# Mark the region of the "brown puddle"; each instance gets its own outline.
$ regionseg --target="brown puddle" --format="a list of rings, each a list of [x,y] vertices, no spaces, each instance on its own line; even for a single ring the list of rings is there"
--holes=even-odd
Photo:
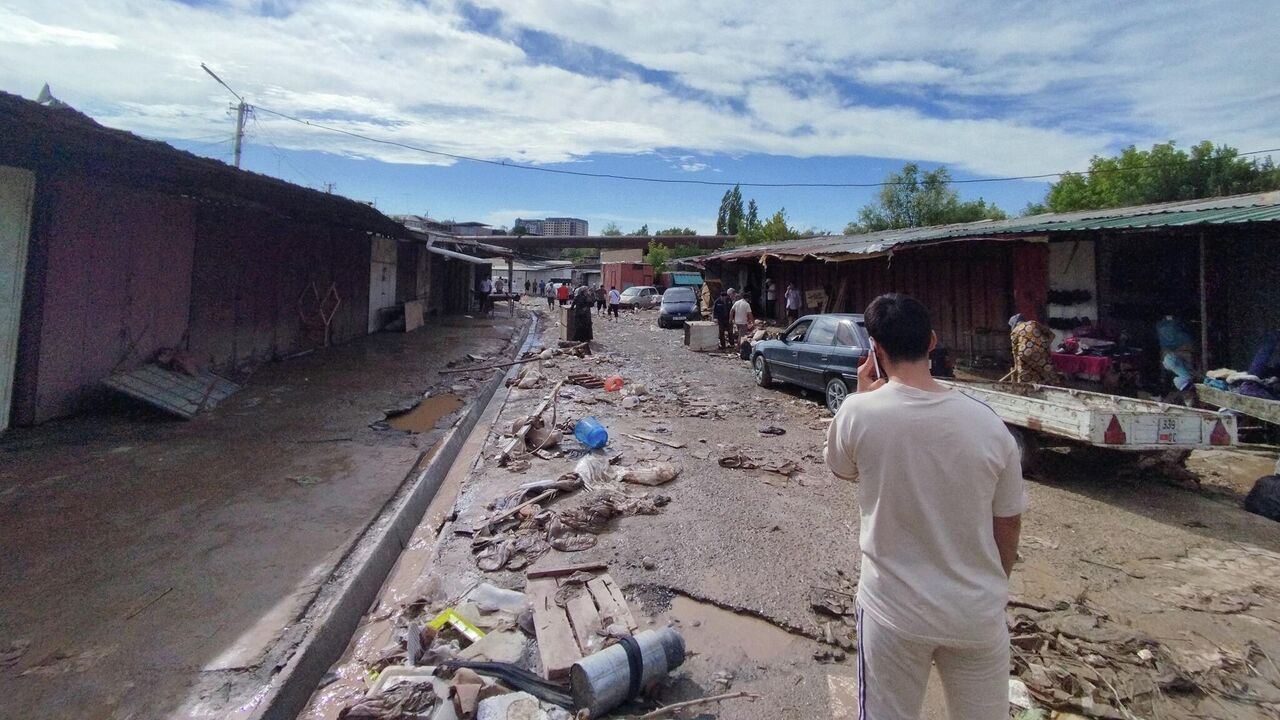
[[[790,633],[764,620],[734,612],[678,594],[672,600],[671,607],[664,615],[679,629],[689,651],[723,664],[750,662],[760,663],[798,654],[807,654],[810,640]]]
[[[393,428],[407,432],[419,433],[428,431],[434,428],[440,419],[455,411],[464,404],[464,399],[452,394],[443,394],[425,398],[411,409],[404,412],[387,418],[387,423]]]

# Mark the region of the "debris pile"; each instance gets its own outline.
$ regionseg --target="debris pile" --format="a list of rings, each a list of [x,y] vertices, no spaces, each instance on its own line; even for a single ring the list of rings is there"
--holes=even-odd
[[[1140,634],[1112,621],[1110,617],[1085,603],[1079,602],[1047,609],[1011,608],[1009,624],[1013,647],[1013,665],[1017,680],[1011,681],[1011,688],[1025,687],[1031,701],[1038,707],[1095,718],[1126,720],[1136,717],[1159,717],[1161,705],[1185,701],[1193,704],[1201,698],[1250,704],[1275,712],[1280,710],[1280,674],[1254,643],[1239,653],[1223,648],[1202,652],[1176,650],[1155,639]]]

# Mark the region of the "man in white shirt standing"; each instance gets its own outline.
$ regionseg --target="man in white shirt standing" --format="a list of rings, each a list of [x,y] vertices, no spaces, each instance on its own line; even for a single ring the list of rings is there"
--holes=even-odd
[[[739,343],[750,335],[750,328],[754,321],[753,314],[748,295],[744,294],[735,301],[730,310],[730,314],[731,320],[735,327],[737,334],[737,338]]]
[[[1005,621],[1009,576],[1014,563],[1026,501],[1018,445],[997,415],[985,405],[932,380],[927,355],[937,345],[926,308],[912,297],[891,293],[875,299],[864,314],[878,364],[869,358],[858,371],[858,392],[845,399],[827,433],[826,462],[836,476],[859,483],[861,567],[857,615],[859,718],[879,720],[918,720],[932,664],[937,665],[952,720],[1007,720],[1010,642]]]
[[[788,321],[794,322],[798,317],[801,304],[801,295],[798,289],[794,285],[789,283],[785,292],[784,298]]]

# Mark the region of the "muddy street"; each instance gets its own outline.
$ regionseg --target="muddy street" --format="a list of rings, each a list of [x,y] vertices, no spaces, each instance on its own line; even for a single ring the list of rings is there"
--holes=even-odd
[[[525,328],[522,320],[452,318],[421,334],[385,333],[254,370],[241,391],[192,421],[179,421],[125,400],[94,414],[7,433],[0,448],[0,543],[5,549],[0,569],[0,717],[223,717],[250,702],[304,635],[344,559],[434,449],[478,393],[475,383],[438,374],[449,362],[513,352]]]
[[[639,715],[658,706],[732,691],[752,694],[700,709],[704,716],[747,719],[856,718],[851,602],[858,578],[856,486],[834,478],[821,461],[829,414],[818,396],[787,387],[758,388],[746,363],[727,353],[693,353],[682,345],[682,331],[657,329],[653,312],[639,311],[611,321],[596,316],[594,354],[581,358],[565,354],[512,371],[512,380],[527,379],[497,395],[346,652],[304,712],[306,719],[331,718],[364,695],[379,670],[405,660],[404,632],[452,606],[507,642],[509,658],[537,670],[548,656],[500,612],[477,614],[476,588],[485,584],[538,596],[536,573],[587,565],[613,579],[640,630],[673,626],[684,638],[688,656],[651,697],[616,710],[614,716]],[[1028,483],[1030,506],[1008,614],[1015,647],[1012,675],[1037,704],[1090,717],[1274,718],[1280,694],[1280,547],[1280,526],[1240,509],[1241,490],[1274,464],[1273,453],[1241,450],[1194,454],[1184,470],[1048,449]],[[607,470],[615,479],[666,464],[678,470],[676,479],[653,487],[602,480],[592,488],[574,485],[520,513],[524,528],[546,521],[545,509],[563,523],[604,493],[615,509],[600,525],[558,536],[558,525],[536,525],[551,542],[504,543],[495,515],[535,495],[518,487]],[[622,392],[565,384],[552,405],[565,439],[556,447],[504,461],[511,429],[547,401],[561,379],[578,375],[625,378]],[[591,455],[572,436],[571,423],[586,415],[597,417],[610,434],[607,446]],[[554,321],[544,324],[540,345],[555,349],[559,329]],[[931,689],[925,717],[944,717],[940,694]]]

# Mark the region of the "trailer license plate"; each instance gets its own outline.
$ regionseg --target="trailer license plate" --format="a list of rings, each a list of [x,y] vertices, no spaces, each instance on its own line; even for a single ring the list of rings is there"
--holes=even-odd
[[[1160,418],[1158,421],[1158,442],[1161,443],[1171,444],[1176,442],[1177,422],[1177,418]]]

